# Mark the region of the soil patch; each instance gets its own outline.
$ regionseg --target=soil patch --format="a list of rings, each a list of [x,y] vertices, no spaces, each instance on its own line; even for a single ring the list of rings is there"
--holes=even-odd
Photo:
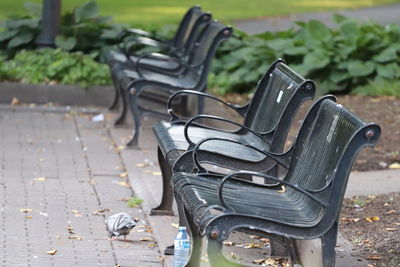
[[[376,196],[361,196],[350,199],[345,199],[343,204],[340,222],[340,232],[346,238],[356,247],[362,256],[370,262],[369,266],[389,266],[391,267],[400,266],[400,193],[392,193]]]

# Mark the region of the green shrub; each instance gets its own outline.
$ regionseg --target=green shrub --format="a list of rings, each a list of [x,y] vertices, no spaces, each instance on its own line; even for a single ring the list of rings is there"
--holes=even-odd
[[[89,85],[104,85],[111,84],[110,76],[108,68],[105,64],[99,63],[94,60],[96,54],[85,55],[81,52],[66,52],[59,49],[42,49],[34,51],[30,50],[24,50],[16,54],[13,60],[6,61],[0,65],[0,80],[15,80],[27,83],[66,84],[77,84],[86,87]]]
[[[217,87],[221,92],[242,92],[252,89],[267,67],[275,59],[280,57],[285,59],[289,65],[305,77],[316,80],[319,85],[320,93],[333,92],[347,93],[358,87],[370,84],[370,82],[379,79],[400,79],[400,26],[393,24],[385,27],[371,21],[364,23],[358,23],[354,20],[335,14],[334,19],[338,26],[334,29],[330,29],[320,22],[313,19],[306,23],[298,22],[299,30],[290,29],[286,31],[277,33],[266,33],[255,36],[249,36],[243,35],[238,38],[228,41],[222,48],[223,52],[218,54],[218,61],[213,68],[214,73],[210,80],[211,86]]]
[[[104,52],[114,48],[114,46],[121,43],[126,36],[126,31],[127,27],[123,25],[112,23],[112,17],[99,16],[99,8],[95,1],[91,1],[77,7],[72,11],[65,12],[61,17],[60,34],[56,36],[55,43],[56,47],[60,48],[66,51],[81,51],[85,53],[100,52],[96,55],[101,58]],[[4,24],[5,30],[0,33],[0,49],[6,52],[8,58],[12,58],[17,51],[24,49],[31,49],[36,48],[35,41],[41,30],[41,5],[34,3],[25,3],[25,7],[30,13],[25,16],[10,16]]]

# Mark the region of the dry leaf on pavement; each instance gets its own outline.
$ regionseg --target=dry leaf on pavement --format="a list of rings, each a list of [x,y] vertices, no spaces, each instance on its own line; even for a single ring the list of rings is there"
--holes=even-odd
[[[126,178],[128,175],[128,173],[126,172],[124,172],[118,175],[122,178]]]
[[[20,212],[29,213],[27,212],[32,212],[32,209],[26,208],[22,208],[21,207]]]
[[[57,250],[50,250],[46,252],[47,254],[51,255],[55,255],[57,252]]]
[[[400,163],[396,162],[394,163],[390,165],[389,164],[389,169],[400,169]]]

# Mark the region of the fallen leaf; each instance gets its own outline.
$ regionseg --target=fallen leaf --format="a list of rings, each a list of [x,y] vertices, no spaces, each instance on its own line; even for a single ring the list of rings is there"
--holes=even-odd
[[[107,208],[102,208],[104,209],[99,209],[92,212],[92,215],[102,215],[102,213],[108,212],[111,210]]]
[[[367,217],[364,219],[368,222],[378,221],[381,219],[377,216],[373,216],[371,217]]]
[[[137,167],[142,168],[149,166],[149,164],[145,163],[138,163],[134,165]]]
[[[68,239],[75,240],[82,240],[83,238],[83,237],[76,235],[72,236],[69,236]]]
[[[166,258],[163,256],[158,256],[160,263],[164,263]]]
[[[14,97],[13,97],[11,101],[11,105],[13,106],[22,104],[21,103],[21,102],[18,98]]]
[[[125,149],[127,147],[123,145],[119,145],[116,149],[118,150],[116,151],[121,151]]]
[[[347,222],[357,222],[361,219],[357,218],[352,218],[342,217],[341,220]],[[368,216],[367,218],[369,218]]]
[[[399,229],[395,228],[385,228],[386,231],[391,231],[389,232],[393,231],[397,231]]]
[[[20,212],[29,213],[27,212],[32,212],[32,209],[26,208],[22,208],[21,207]]]
[[[118,182],[118,184],[125,187],[129,187],[129,183],[128,183],[124,181],[120,181],[122,182]]]
[[[373,216],[372,219],[372,221],[378,221],[381,219],[377,216]]]
[[[144,237],[139,239],[141,240],[139,241],[148,241],[152,242],[155,240],[153,238],[149,237]]]
[[[369,257],[368,255],[366,259],[371,260],[381,260],[382,258],[382,257],[375,255],[370,255]]]
[[[36,181],[44,181],[48,179],[45,177],[38,177],[33,179]]]
[[[46,252],[47,254],[51,255],[55,255],[57,252],[57,250],[50,250]]]
[[[279,193],[285,193],[286,191],[286,190],[285,186],[281,186],[282,189],[277,191]]]
[[[118,175],[122,178],[126,178],[128,175],[128,173],[126,172],[124,172]]]
[[[252,263],[260,265],[264,263],[265,263],[266,259],[257,259],[252,261],[254,262]]]
[[[234,242],[230,241],[225,241],[224,240],[223,245],[228,246],[233,246],[234,244]]]
[[[150,248],[155,248],[156,246],[156,244],[154,243],[149,243],[148,246]]]
[[[67,229],[68,233],[71,234],[75,234],[74,229],[72,227],[68,226]]]
[[[396,162],[394,163],[390,165],[389,164],[389,169],[400,169],[400,163]]]
[[[259,243],[246,243],[244,246],[245,249],[256,248],[261,248],[261,244]]]

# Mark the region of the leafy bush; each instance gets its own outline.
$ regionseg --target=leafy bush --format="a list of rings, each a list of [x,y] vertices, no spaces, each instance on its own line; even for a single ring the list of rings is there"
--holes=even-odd
[[[81,51],[85,53],[91,53],[94,51],[106,51],[123,40],[126,27],[122,25],[112,23],[112,17],[99,16],[99,9],[95,1],[92,1],[75,8],[74,10],[65,12],[61,17],[60,33],[56,38],[55,43],[57,47],[67,51]],[[41,5],[33,3],[25,3],[25,8],[29,11],[29,15],[25,16],[15,16],[9,17],[5,24],[5,31],[0,32],[0,49],[6,51],[9,58],[12,58],[17,50],[36,48],[35,41],[41,30]],[[101,52],[96,55],[100,56]]]
[[[96,54],[85,55],[81,52],[65,52],[60,49],[42,49],[33,51],[24,50],[16,54],[13,60],[6,61],[0,65],[0,80],[14,80],[29,83],[66,84],[77,84],[86,87],[89,85],[106,85],[111,83],[108,67],[104,64],[94,61]]]
[[[320,22],[313,19],[306,23],[298,22],[299,30],[290,29],[286,31],[277,33],[266,33],[255,36],[249,36],[243,35],[239,38],[228,41],[218,55],[219,61],[213,68],[214,74],[210,80],[211,84],[223,92],[241,91],[250,90],[255,84],[270,63],[278,57],[284,58],[288,64],[305,77],[316,80],[322,93],[331,92],[341,92],[345,93],[354,90],[358,87],[382,81],[400,78],[400,26],[392,24],[385,27],[371,21],[361,24],[351,19],[336,14],[333,18],[338,25],[337,29],[330,29]]]

